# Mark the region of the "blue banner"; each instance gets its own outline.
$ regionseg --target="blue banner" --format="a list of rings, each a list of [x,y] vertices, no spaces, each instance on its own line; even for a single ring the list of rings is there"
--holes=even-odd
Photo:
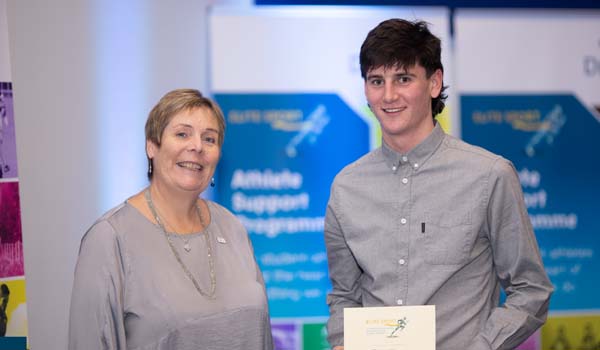
[[[600,250],[598,210],[600,167],[598,153],[598,140],[600,136],[600,121],[572,95],[465,95],[461,96],[462,134],[464,140],[497,153],[512,161],[515,165],[524,191],[524,197],[538,241],[546,269],[556,289],[551,301],[551,310],[571,310],[600,309],[600,300],[597,296],[600,284],[597,274],[600,269],[598,254]]]
[[[323,232],[324,217],[330,186],[334,177],[343,167],[369,151],[369,132],[367,124],[335,94],[216,94],[215,98],[225,113],[227,126],[222,158],[218,169],[217,192],[220,202],[238,216],[248,230],[254,246],[256,256],[265,278],[272,317],[326,317],[328,313],[325,297],[330,288]]]

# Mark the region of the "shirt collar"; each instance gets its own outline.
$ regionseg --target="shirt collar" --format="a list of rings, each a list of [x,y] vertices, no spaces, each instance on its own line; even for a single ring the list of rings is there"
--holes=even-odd
[[[382,142],[382,152],[386,162],[390,169],[395,172],[402,165],[407,164],[416,169],[422,166],[435,151],[439,146],[445,137],[445,133],[437,121],[435,126],[431,133],[425,139],[406,154],[400,154],[394,150],[383,141]]]

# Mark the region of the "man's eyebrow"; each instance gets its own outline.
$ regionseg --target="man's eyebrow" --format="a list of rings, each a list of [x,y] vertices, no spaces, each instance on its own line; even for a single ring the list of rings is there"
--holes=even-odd
[[[367,79],[372,78],[380,78],[384,75],[372,73],[368,73],[367,75]]]

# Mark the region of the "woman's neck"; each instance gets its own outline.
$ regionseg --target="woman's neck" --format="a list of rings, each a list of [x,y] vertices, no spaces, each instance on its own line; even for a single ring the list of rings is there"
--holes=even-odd
[[[158,214],[167,228],[179,233],[187,233],[194,232],[202,228],[204,224],[200,219],[198,215],[197,202],[199,194],[194,192],[175,192],[155,182],[151,182],[149,189],[152,201]]]

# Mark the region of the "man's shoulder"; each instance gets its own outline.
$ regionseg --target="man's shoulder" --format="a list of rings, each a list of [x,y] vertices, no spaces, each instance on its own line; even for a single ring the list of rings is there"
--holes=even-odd
[[[487,173],[491,172],[501,176],[514,172],[514,167],[512,162],[502,156],[492,152],[482,147],[471,144],[452,136],[447,135],[444,142],[446,147],[445,148],[447,152],[452,152],[452,159],[456,159],[463,160],[463,162],[456,162],[464,166],[468,166],[471,171],[479,169]]]
[[[482,161],[494,163],[503,158],[499,155],[492,152],[482,147],[468,143],[451,135],[447,135],[444,141],[447,150],[451,152],[455,152],[459,156],[463,156],[469,159],[480,162]]]
[[[360,175],[364,172],[372,168],[374,164],[379,164],[385,161],[382,154],[381,147],[379,147],[371,151],[349,164],[344,167],[336,176],[334,182],[339,181],[346,178],[350,178],[355,176]]]

